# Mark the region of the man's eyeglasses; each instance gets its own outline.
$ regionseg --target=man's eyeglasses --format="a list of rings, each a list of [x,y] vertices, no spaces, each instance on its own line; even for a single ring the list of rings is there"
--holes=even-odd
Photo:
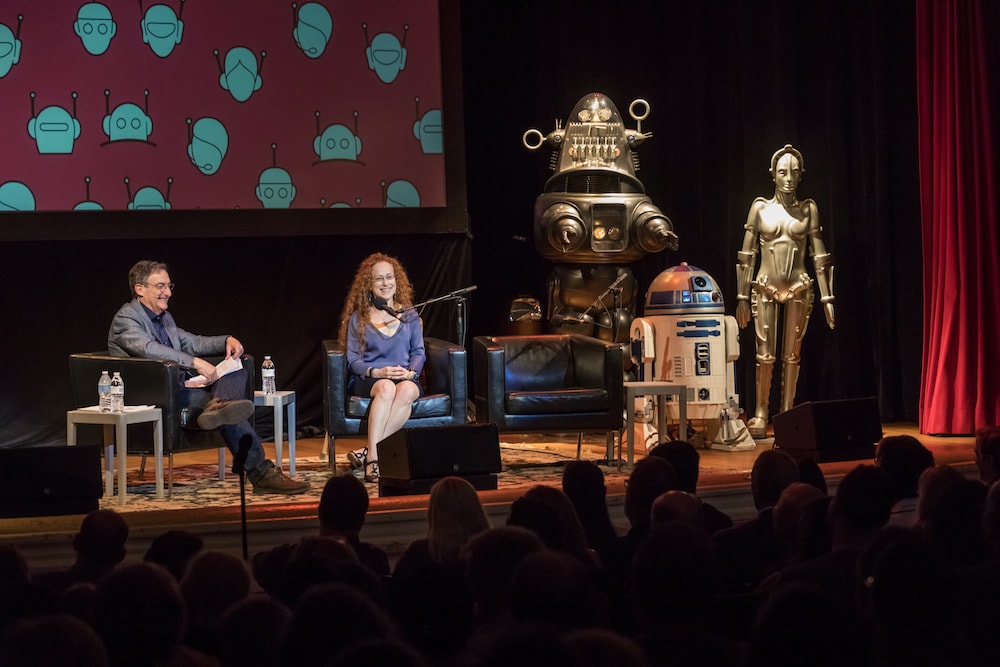
[[[159,292],[163,292],[168,289],[172,292],[175,288],[175,283],[163,283],[151,284],[147,282],[144,282],[143,285],[147,287],[151,288]]]

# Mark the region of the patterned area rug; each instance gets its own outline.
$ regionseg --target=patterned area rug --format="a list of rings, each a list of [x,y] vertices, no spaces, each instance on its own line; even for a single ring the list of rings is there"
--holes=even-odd
[[[228,471],[225,481],[218,480],[218,466],[214,464],[192,464],[175,467],[172,496],[162,499],[156,499],[152,470],[147,469],[143,479],[138,479],[138,470],[130,470],[128,474],[128,491],[125,505],[119,504],[118,496],[101,498],[101,508],[113,509],[118,512],[142,512],[239,506],[239,478]],[[566,455],[566,449],[542,444],[500,443],[502,471],[498,476],[498,489],[525,488],[538,484],[559,485],[564,464],[575,457]],[[299,496],[269,495],[253,495],[251,483],[246,484],[247,507],[297,503],[318,503],[324,485],[334,472],[330,470],[328,462],[317,457],[297,457],[295,478],[307,481],[311,486],[310,490]],[[627,472],[618,470],[617,466],[600,464],[608,484],[621,483],[627,476]],[[366,484],[371,497],[378,497],[378,484]],[[346,463],[338,464],[336,474],[346,473],[349,469]],[[592,453],[585,448],[583,456],[589,460]]]

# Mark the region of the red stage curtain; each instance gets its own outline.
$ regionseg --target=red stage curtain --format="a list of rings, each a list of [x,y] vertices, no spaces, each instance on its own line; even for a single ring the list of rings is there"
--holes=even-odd
[[[990,103],[991,75],[984,32],[996,29],[986,25],[983,0],[917,0],[916,5],[917,85],[920,191],[922,214],[924,315],[920,421],[922,434],[966,434],[981,426],[1000,423],[1000,282],[996,188],[997,183]]]

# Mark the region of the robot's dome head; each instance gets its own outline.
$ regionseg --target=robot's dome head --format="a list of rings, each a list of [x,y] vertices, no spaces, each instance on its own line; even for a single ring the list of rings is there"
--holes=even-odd
[[[570,114],[570,122],[595,123],[621,123],[621,117],[614,103],[607,97],[600,93],[591,93],[580,99]]]
[[[423,116],[415,122],[413,128],[414,136],[420,141],[422,152],[426,154],[438,154],[443,152],[442,119],[441,109],[433,109],[426,112]]]
[[[72,153],[74,142],[80,135],[81,129],[79,121],[73,117],[68,110],[58,106],[50,106],[45,108],[34,118],[28,122],[28,133],[35,140],[39,153],[46,154],[63,154]]]
[[[314,152],[318,155],[320,160],[356,160],[361,151],[361,139],[352,133],[350,129],[341,124],[335,124],[326,128],[323,133],[314,140]]]
[[[9,181],[0,185],[0,211],[35,211],[35,200],[32,192],[25,184],[15,181]]]
[[[784,146],[773,154],[771,159],[769,171],[773,177],[779,160],[782,156],[787,154],[793,156],[798,162],[799,173],[801,174],[805,172],[804,161],[801,152],[799,151],[790,144],[785,144]]]
[[[132,103],[123,103],[115,108],[112,113],[104,118],[103,128],[110,141],[131,140],[146,141],[152,129],[152,122],[148,115],[138,106]]]
[[[647,291],[645,309],[645,316],[686,314],[724,314],[725,308],[720,287],[709,274],[697,267],[685,263],[666,269],[655,278]]]
[[[19,63],[19,58],[21,46],[21,42],[10,28],[4,24],[0,24],[0,77],[4,76],[9,72],[13,65]]]
[[[92,201],[84,201],[75,205],[73,211],[97,211],[104,210],[102,205],[100,203]]]
[[[388,32],[378,33],[371,41],[371,45],[366,49],[369,68],[375,72],[379,79],[385,83],[392,83],[401,71],[405,68],[407,51],[395,35]]]
[[[296,26],[293,30],[293,36],[300,49],[310,58],[317,58],[322,55],[329,41],[332,32],[333,22],[328,10],[321,4],[311,2],[303,5],[298,9]]]
[[[183,23],[169,6],[163,5],[152,5],[147,11],[141,23],[144,42],[149,44],[154,53],[161,58],[169,56],[175,45],[181,42],[183,31]]]
[[[148,186],[138,190],[133,200],[127,207],[131,210],[170,210],[170,205],[156,187]]]
[[[292,182],[290,174],[284,169],[279,167],[271,167],[263,170],[260,175],[259,182],[256,192],[258,198],[265,208],[288,208],[295,196],[296,190]]]
[[[262,84],[257,59],[254,53],[245,47],[234,47],[226,53],[223,72],[220,76],[220,84],[224,89],[229,91],[233,98],[240,102],[248,100],[253,93],[261,88]]]
[[[100,3],[86,3],[78,9],[77,19],[74,24],[74,31],[79,37],[86,51],[93,55],[101,55],[107,50],[113,37],[115,36],[117,27],[110,11],[106,6]]]

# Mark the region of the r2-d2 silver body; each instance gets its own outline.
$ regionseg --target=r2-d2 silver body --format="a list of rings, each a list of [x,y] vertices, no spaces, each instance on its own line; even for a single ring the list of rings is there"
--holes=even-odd
[[[634,319],[630,327],[633,359],[640,370],[640,380],[684,384],[688,388],[687,415],[690,420],[704,422],[712,448],[735,451],[755,448],[754,442],[739,419],[738,396],[735,392],[735,362],[739,356],[738,326],[734,317],[725,315],[725,306],[720,287],[710,275],[697,267],[684,263],[665,270],[654,279],[646,294],[644,317]],[[668,420],[678,420],[678,408],[674,402],[667,402]],[[648,413],[648,404],[640,407]]]

